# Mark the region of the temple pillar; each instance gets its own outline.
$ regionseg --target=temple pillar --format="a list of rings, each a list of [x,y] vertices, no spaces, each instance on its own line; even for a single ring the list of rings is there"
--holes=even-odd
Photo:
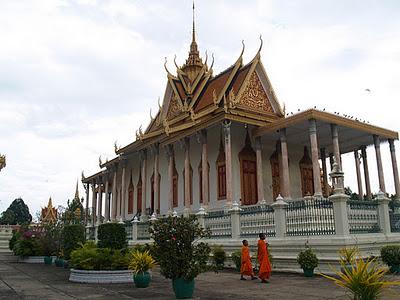
[[[104,182],[105,188],[105,222],[109,222],[110,220],[110,202],[109,187],[108,172],[105,176],[105,184]]]
[[[159,191],[159,145],[157,144],[155,145],[154,146],[154,180],[153,184],[154,196],[154,201],[155,213],[158,214],[160,213]]]
[[[168,160],[168,166],[169,186],[169,192],[168,196],[169,208],[169,213],[173,214],[172,213],[173,209],[174,209],[173,204],[173,189],[174,185],[173,181],[174,173],[174,156],[173,145],[167,145],[166,151]]]
[[[202,153],[202,190],[203,206],[207,207],[209,202],[209,179],[208,160],[208,156],[207,137],[207,130],[202,130],[200,134],[201,135]]]
[[[226,178],[226,206],[231,207],[232,205],[233,196],[233,192],[232,165],[232,161],[231,140],[231,121],[225,120],[223,123],[224,138],[225,150],[225,156]]]
[[[92,221],[92,225],[93,227],[96,223],[96,217],[97,201],[96,184],[97,183],[92,183]]]
[[[339,143],[338,130],[338,126],[335,124],[331,124],[331,132],[332,138],[333,152],[334,158],[336,162],[338,165],[339,170],[342,170],[342,165],[340,153]]]
[[[102,222],[102,188],[102,184],[101,180],[99,180],[98,184],[98,188],[97,197],[98,195],[97,204],[97,224],[101,224]]]
[[[362,146],[361,149],[361,153],[362,157],[364,174],[365,179],[366,195],[366,199],[371,201],[372,197],[370,183],[369,171],[368,167],[368,163],[366,150],[366,146]]]
[[[121,181],[121,189],[120,202],[121,200],[120,209],[120,220],[124,220],[125,219],[126,207],[126,163],[125,161],[121,161],[122,170]]]
[[[184,187],[185,192],[184,207],[184,215],[188,215],[190,212],[190,200],[191,196],[190,191],[190,144],[190,138],[186,137],[183,142],[184,152],[185,157],[184,160],[184,170],[185,172],[184,177],[185,175],[184,182],[185,180]]]
[[[323,195],[324,197],[328,197],[329,195],[329,189],[328,178],[326,160],[326,153],[325,148],[321,148],[320,151],[322,164],[323,176]]]
[[[392,163],[393,175],[395,190],[395,199],[399,199],[400,197],[400,187],[399,174],[398,169],[396,156],[395,149],[394,141],[393,139],[389,139],[388,141],[389,143],[391,158]]]
[[[89,211],[89,207],[90,187],[89,183],[86,183],[85,188],[86,196],[86,200],[85,217],[85,225],[87,226],[89,221],[88,218]]]
[[[112,192],[112,200],[111,217],[112,221],[114,221],[116,220],[117,198],[116,196],[117,192],[117,169],[118,168],[114,167],[113,171],[113,175]]]
[[[281,158],[282,170],[281,191],[282,195],[281,196],[285,199],[291,199],[290,188],[290,183],[289,162],[287,146],[286,128],[284,128],[280,130],[280,142]],[[274,201],[275,199],[271,200]]]
[[[257,137],[255,140],[256,157],[257,173],[257,185],[258,203],[265,203],[264,192],[263,172],[262,161],[262,146],[261,137]]]
[[[360,167],[360,158],[358,150],[355,150],[354,153],[356,169],[357,180],[358,188],[359,200],[363,200],[363,191],[361,174]]]
[[[147,212],[146,208],[147,203],[146,198],[146,190],[147,174],[146,170],[147,154],[146,150],[142,150],[140,153],[141,159],[141,166],[142,186],[142,209],[141,216],[145,218],[146,218]]]
[[[377,165],[378,172],[379,186],[380,191],[382,191],[383,193],[387,193],[386,192],[384,177],[382,162],[380,148],[380,140],[379,136],[375,135],[373,135],[375,149]]]
[[[322,197],[322,193],[320,175],[320,168],[318,158],[319,158],[318,151],[317,133],[316,120],[314,119],[310,119],[309,122],[309,132],[311,148],[311,152],[313,169],[314,192],[314,197]]]

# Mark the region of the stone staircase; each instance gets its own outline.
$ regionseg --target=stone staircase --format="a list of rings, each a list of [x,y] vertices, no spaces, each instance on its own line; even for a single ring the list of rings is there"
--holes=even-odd
[[[11,239],[12,235],[12,227],[4,226],[5,225],[0,225],[0,253],[3,254],[11,253],[10,249],[9,248],[9,240]]]

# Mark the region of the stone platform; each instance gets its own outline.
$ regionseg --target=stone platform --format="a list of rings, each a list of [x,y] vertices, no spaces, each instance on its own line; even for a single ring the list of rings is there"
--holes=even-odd
[[[68,282],[68,278],[70,274],[69,270],[41,264],[23,264],[9,261],[9,256],[0,255],[0,299],[99,299],[103,300],[108,299],[174,299],[171,282],[165,279],[155,270],[153,280],[150,287],[146,289],[137,289],[131,284],[81,284]],[[307,278],[297,274],[274,273],[270,283],[265,285],[257,281],[240,281],[238,274],[231,271],[224,271],[217,274],[213,273],[203,274],[197,278],[194,299],[230,299],[244,299],[248,300],[265,299],[278,300],[293,299],[306,300],[329,299],[349,299],[344,292],[329,281],[321,277]],[[400,287],[394,288],[381,299],[400,299]],[[400,280],[400,276],[387,278],[393,280]]]

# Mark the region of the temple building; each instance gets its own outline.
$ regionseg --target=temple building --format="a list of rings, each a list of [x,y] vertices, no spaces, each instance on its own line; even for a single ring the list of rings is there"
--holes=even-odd
[[[130,221],[136,219],[144,220],[152,215],[156,217],[171,214],[185,215],[203,212],[227,211],[233,207],[248,207],[273,204],[280,195],[286,204],[307,198],[326,199],[333,194],[334,185],[329,178],[329,173],[341,174],[341,154],[354,153],[356,173],[343,176],[357,176],[359,200],[371,200],[374,193],[380,191],[386,194],[385,178],[393,175],[396,199],[400,198],[400,188],[394,141],[398,139],[397,132],[329,112],[311,109],[288,115],[278,100],[261,60],[262,38],[259,49],[252,60],[247,63],[242,62],[245,45],[234,63],[219,74],[213,72],[214,56],[211,61],[207,56],[200,57],[194,23],[188,57],[181,67],[175,63],[176,71],[171,73],[165,64],[167,78],[165,92],[157,113],[145,129],[140,128],[136,134],[136,140],[122,147],[115,146],[115,158],[99,163],[101,170],[95,174],[81,178],[86,190],[86,209],[92,211],[87,223],[93,225],[110,221]],[[389,144],[393,174],[384,174],[380,148]],[[379,186],[371,186],[369,168],[378,168]],[[377,165],[369,165],[366,150],[370,146],[375,148]]]
[[[48,224],[55,223],[57,219],[57,210],[52,204],[52,200],[50,196],[47,206],[47,207],[42,208],[41,213],[40,222],[44,224]]]

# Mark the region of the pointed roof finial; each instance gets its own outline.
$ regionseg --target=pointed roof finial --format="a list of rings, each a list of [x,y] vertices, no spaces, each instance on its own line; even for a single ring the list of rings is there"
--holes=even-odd
[[[77,199],[79,199],[79,192],[78,185],[78,181],[77,179],[76,185],[76,189],[74,198]]]
[[[194,0],[193,1],[193,8],[192,6],[193,10],[192,15],[193,20],[192,33],[192,43],[195,42],[195,5]]]

